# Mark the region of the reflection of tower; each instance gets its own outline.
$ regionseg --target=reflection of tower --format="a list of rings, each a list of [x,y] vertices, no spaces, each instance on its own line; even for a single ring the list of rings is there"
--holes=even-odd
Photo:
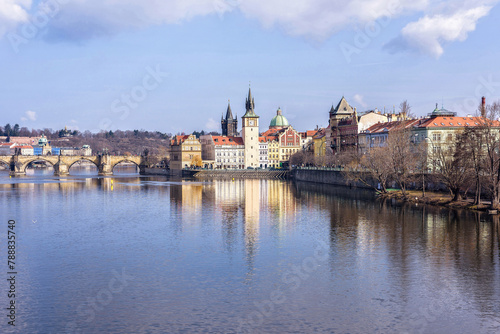
[[[233,117],[230,105],[228,102],[228,106],[225,119],[222,117],[221,121],[222,131],[222,135],[225,136],[237,136],[237,122],[238,124],[237,116]]]
[[[233,246],[237,241],[238,220],[239,213],[244,196],[243,192],[244,188],[243,180],[237,180],[233,181],[227,180],[214,180],[213,185],[215,190],[214,195],[215,202],[218,208],[220,208],[222,225],[222,237],[227,250],[232,253]]]
[[[194,184],[190,185],[171,185],[170,190],[171,205],[174,206],[176,212],[182,212],[181,219],[178,223],[183,225],[191,224],[194,222],[199,222],[201,216],[202,202],[203,186],[198,184]]]
[[[248,264],[248,275],[253,275],[253,269],[255,253],[258,246],[260,210],[260,180],[245,180],[245,227],[244,225],[246,255]]]

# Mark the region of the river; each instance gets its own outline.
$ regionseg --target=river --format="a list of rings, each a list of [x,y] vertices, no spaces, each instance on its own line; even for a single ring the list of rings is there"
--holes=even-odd
[[[9,178],[7,171],[0,171],[0,259],[0,309],[0,332],[7,333],[500,333],[500,240],[498,219],[478,213],[379,201],[369,192],[347,188],[273,180],[227,180],[200,181],[138,176],[135,168],[121,167],[113,177],[98,177],[95,169],[73,167],[69,177],[54,177],[51,170],[30,170],[25,178]],[[15,220],[15,275],[8,274],[8,220]],[[9,324],[9,304],[15,300],[15,327]],[[7,296],[14,276],[15,299]]]

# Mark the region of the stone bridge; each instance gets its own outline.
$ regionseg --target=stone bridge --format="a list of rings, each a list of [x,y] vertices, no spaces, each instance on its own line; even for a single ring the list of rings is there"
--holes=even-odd
[[[0,156],[0,163],[3,163],[9,166],[11,176],[21,176],[26,175],[26,169],[29,164],[36,161],[44,161],[52,165],[54,169],[54,175],[59,176],[69,175],[69,170],[72,165],[80,161],[89,161],[96,165],[98,171],[98,175],[113,175],[113,168],[118,164],[124,162],[129,162],[133,163],[139,167],[140,174],[144,174],[145,169],[147,167],[147,157],[141,156],[116,156],[105,154],[104,155],[92,156],[53,156],[49,155],[27,156],[22,155]]]

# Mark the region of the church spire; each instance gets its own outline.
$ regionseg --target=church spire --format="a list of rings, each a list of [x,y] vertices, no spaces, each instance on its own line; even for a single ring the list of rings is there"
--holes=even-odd
[[[255,106],[254,99],[252,96],[251,89],[251,87],[249,87],[248,98],[247,96],[246,103],[246,108],[247,112],[249,111],[253,111]]]
[[[233,116],[230,104],[230,100],[228,100],[228,106],[226,114],[226,120],[232,120],[234,119]]]

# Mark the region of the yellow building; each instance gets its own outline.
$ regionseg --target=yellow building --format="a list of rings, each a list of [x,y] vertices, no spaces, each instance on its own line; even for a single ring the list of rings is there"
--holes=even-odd
[[[279,142],[276,140],[270,140],[272,141],[268,141],[268,157],[269,167],[274,168],[279,167]]]
[[[325,129],[319,129],[313,137],[314,147],[314,156],[319,157],[325,156],[326,154],[326,133]]]
[[[202,163],[201,144],[198,138],[192,134],[190,135],[178,135],[174,137],[171,142],[171,159],[170,166],[172,170],[182,170],[183,168],[196,167],[201,167]]]

